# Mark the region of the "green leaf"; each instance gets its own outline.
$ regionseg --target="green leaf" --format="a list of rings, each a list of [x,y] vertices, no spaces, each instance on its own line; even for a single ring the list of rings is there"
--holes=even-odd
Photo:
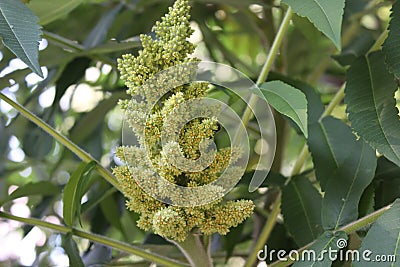
[[[394,94],[397,89],[397,85],[392,75],[385,68],[383,52],[379,51],[370,55],[369,57],[362,57],[356,60],[351,66],[347,73],[347,83],[345,91],[345,101],[352,127],[364,140],[386,157],[395,163],[400,166],[400,121],[395,104]]]
[[[106,99],[101,101],[94,109],[80,117],[78,121],[75,124],[70,131],[70,139],[77,144],[81,144],[90,137],[104,120],[105,115],[113,108],[115,107],[115,103],[117,103],[119,99],[124,99],[128,96],[125,92],[122,91],[118,92],[114,92],[110,97]]]
[[[299,261],[292,265],[294,267],[310,267],[314,266],[323,267],[331,267],[332,262],[332,258],[337,255],[337,251],[343,248],[341,244],[347,243],[347,236],[345,232],[341,231],[334,233],[330,231],[325,231],[306,251],[308,252],[304,252],[300,258],[304,258],[304,260]],[[332,252],[336,250],[336,253]],[[328,252],[331,251],[331,253]]]
[[[141,43],[138,37],[137,40],[131,41],[120,41],[122,42],[111,41],[107,43],[98,45],[92,48],[88,49],[83,52],[83,54],[104,54],[118,52],[122,51],[124,52],[132,50],[132,49],[141,47]]]
[[[64,94],[67,89],[70,85],[78,83],[79,81],[85,74],[86,69],[89,67],[91,60],[86,57],[77,57],[70,61],[65,67],[60,76],[56,82],[56,93],[54,102],[57,103],[61,98]]]
[[[50,0],[52,1],[44,0],[35,0],[29,2],[28,6],[39,18],[39,22],[41,25],[45,25],[56,20],[65,16],[71,11],[80,5],[84,0],[67,0],[69,1],[61,0]]]
[[[367,255],[370,260],[369,260],[364,257],[360,257],[360,261],[354,261],[352,265],[356,267],[373,266],[383,266],[393,267],[398,266],[398,262],[400,258],[400,199],[397,199],[389,210],[384,213],[372,226],[365,237],[359,250],[361,255],[364,255],[366,251],[371,251]],[[378,264],[375,260],[377,256],[388,258],[390,256],[395,257],[396,261],[382,261]]]
[[[388,28],[389,32],[388,36],[383,45],[383,51],[385,55],[385,60],[389,70],[391,74],[392,72],[400,80],[400,2],[396,1],[392,7],[391,20]]]
[[[42,34],[40,27],[37,22],[38,18],[21,1],[9,0],[0,0],[0,36],[2,37],[4,45],[7,47],[30,68],[38,75],[43,78],[43,74],[38,61],[39,46],[39,42],[41,39],[40,35]]]
[[[261,187],[283,187],[287,179],[287,177],[285,177],[281,174],[277,172],[271,171],[270,171],[267,176],[267,177],[260,186]],[[246,172],[242,177],[238,183],[238,187],[244,185],[247,189],[249,185],[254,174],[254,171],[249,171],[251,172]],[[250,194],[254,194],[256,193],[252,193]]]
[[[347,46],[343,49],[340,55],[334,55],[333,57],[337,62],[343,66],[351,65],[358,57],[367,54],[367,53],[374,43],[375,41],[372,35],[367,33],[363,34],[362,34],[354,40]]]
[[[307,118],[307,101],[305,95],[299,90],[287,84],[280,81],[272,81],[264,83],[260,86],[261,91],[268,102],[271,105],[279,112],[284,115],[290,118],[299,126],[301,130],[304,134],[306,138],[308,137]]]
[[[289,184],[283,188],[282,199],[282,212],[285,222],[285,224],[299,247],[303,246],[317,238],[322,233],[321,218],[321,209],[322,197],[316,189],[311,183],[307,177],[302,176],[298,176],[292,178]]]
[[[322,218],[322,222],[325,229],[337,229],[342,226],[355,220],[358,218],[358,208],[359,202],[364,191],[371,182],[374,176],[376,167],[376,156],[374,150],[361,140],[360,139],[352,149],[350,154],[337,170],[332,170],[335,177],[328,180],[323,201]]]
[[[11,135],[9,131],[5,126],[7,121],[3,116],[0,116],[0,137],[1,135],[0,142],[0,178],[3,174],[3,170],[4,172],[7,162],[6,158],[7,159],[9,151],[9,143],[10,135]]]
[[[60,190],[57,186],[50,182],[46,181],[41,181],[35,183],[31,182],[19,187],[8,196],[6,197],[1,201],[0,202],[0,206],[9,201],[22,197],[34,195],[49,196],[59,194]]]
[[[311,45],[315,45],[317,42],[315,41],[321,38],[321,33],[310,21],[310,20],[305,17],[299,16],[295,13],[292,17],[293,24],[295,25],[296,29],[298,29],[308,40],[311,44]]]
[[[113,264],[109,262],[113,261],[112,248],[107,246],[96,243],[94,245],[90,247],[90,250],[86,250],[82,259],[86,267],[87,266],[97,267],[103,266],[107,266],[111,264]]]
[[[102,17],[86,38],[83,44],[84,48],[92,48],[102,43],[105,39],[107,35],[109,29],[114,21],[115,17],[120,11],[124,5],[121,3],[109,11],[104,15]]]
[[[79,251],[79,250],[76,243],[73,239],[71,233],[62,236],[62,246],[68,256],[69,260],[69,266],[84,267],[84,264],[80,256]]]
[[[86,189],[90,173],[94,168],[96,166],[96,162],[93,161],[88,163],[81,163],[71,176],[67,184],[65,185],[63,195],[63,216],[65,224],[72,227],[76,214],[80,214],[81,203],[81,199]]]
[[[310,134],[308,140],[309,149],[312,155],[312,159],[315,167],[316,177],[320,183],[321,189],[325,191],[327,182],[331,178],[335,178],[333,171],[339,168],[355,146],[355,137],[348,126],[344,122],[329,116],[327,116],[319,122],[309,125]]]
[[[395,199],[400,198],[400,167],[383,157],[380,157],[378,160],[377,170],[376,171],[374,180],[375,192],[375,209],[381,208],[392,203]]]
[[[344,12],[345,0],[338,0],[334,1],[330,0],[282,0],[282,2],[290,6],[299,16],[306,17],[323,33],[330,39],[332,40],[336,47],[340,50],[341,48],[341,29],[343,14]]]
[[[293,79],[275,72],[271,72],[269,76],[269,80],[280,80],[300,90],[305,94],[307,101],[307,119],[308,125],[318,121],[324,111],[324,107],[321,101],[321,97],[313,87],[306,83],[302,81]]]
[[[36,205],[31,207],[30,210],[30,217],[35,218],[43,218],[43,217],[48,215],[49,210],[52,210],[52,208],[55,202],[58,201],[58,193],[57,195],[51,196],[44,196]],[[34,225],[30,225],[26,224],[22,227],[23,232],[23,236],[26,236],[34,227]]]
[[[120,214],[117,203],[114,199],[113,195],[110,195],[100,202],[100,207],[103,214],[109,223],[124,234],[120,219]]]

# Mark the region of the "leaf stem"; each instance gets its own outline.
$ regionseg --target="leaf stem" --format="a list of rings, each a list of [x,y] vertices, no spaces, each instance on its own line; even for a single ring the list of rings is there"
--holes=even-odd
[[[275,201],[271,212],[268,217],[268,219],[262,230],[258,239],[255,246],[254,245],[253,251],[249,256],[244,267],[249,267],[253,266],[257,259],[258,253],[258,251],[262,249],[269,237],[275,225],[276,221],[276,219],[280,213],[281,199],[281,194],[280,191]]]
[[[30,121],[35,124],[47,133],[66,147],[83,161],[87,163],[92,161],[96,162],[96,171],[106,180],[116,188],[120,191],[119,185],[112,173],[106,169],[97,161],[93,157],[70,140],[66,137],[57,131],[41,119],[21,105],[0,92],[0,98],[17,110],[25,117]]]
[[[290,24],[290,21],[293,14],[291,7],[289,6],[287,10],[281,23],[265,62],[256,83],[258,85],[262,84],[267,78],[278,53],[283,40],[286,33]],[[266,241],[269,237],[274,226],[277,218],[280,212],[281,197],[281,193],[279,193],[276,199],[272,210],[265,225],[262,230],[254,248],[252,253],[248,257],[245,267],[251,266],[256,262],[258,250],[262,248]],[[249,121],[251,117],[252,112],[251,111],[257,100],[257,97],[254,93],[250,98],[249,102],[243,114],[242,119],[243,124],[246,125]]]
[[[343,231],[349,234],[353,232],[361,229],[376,221],[380,216],[392,207],[393,203],[380,209],[368,215],[337,230],[338,231]],[[295,260],[288,257],[284,257],[286,258],[280,259],[280,260],[268,265],[268,266],[272,267],[285,267],[291,265]],[[297,250],[299,253],[311,246],[315,241],[314,241],[310,243]]]
[[[176,261],[154,253],[146,251],[138,247],[115,240],[102,236],[74,228],[70,228],[65,226],[51,223],[43,221],[38,219],[32,218],[26,218],[17,216],[7,213],[0,211],[0,217],[12,220],[17,221],[31,225],[38,226],[57,231],[64,234],[69,233],[76,236],[90,240],[94,242],[102,244],[113,248],[122,251],[139,256],[147,260],[164,266],[177,267],[188,266],[183,263]]]

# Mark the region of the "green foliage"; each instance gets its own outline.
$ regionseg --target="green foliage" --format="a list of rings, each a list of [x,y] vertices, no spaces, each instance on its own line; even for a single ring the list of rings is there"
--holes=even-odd
[[[84,267],[84,264],[79,254],[79,250],[75,241],[72,237],[72,234],[68,233],[62,237],[62,246],[66,252],[68,256],[69,260],[69,262],[71,266]]]
[[[299,90],[291,86],[280,81],[270,81],[272,82],[263,83],[261,86],[261,91],[271,106],[273,106],[277,111],[286,116],[292,119],[300,128],[306,138],[308,137],[307,118],[307,101],[305,95]]]
[[[398,193],[400,189],[400,167],[391,162],[385,158],[382,157],[378,159],[378,163],[377,168],[374,179],[375,196],[374,199],[375,208],[381,208],[393,202],[398,197]]]
[[[362,194],[367,186],[370,184],[374,175],[376,166],[376,159],[374,151],[361,141],[357,141],[347,125],[339,120],[327,117],[321,121],[310,126],[310,137],[308,141],[313,158],[316,171],[316,178],[319,180],[321,187],[325,192],[322,207],[322,222],[324,229],[336,229],[356,219],[358,212],[357,208]]]
[[[384,255],[384,257],[391,256],[391,260],[379,263],[380,266],[396,266],[396,262],[400,256],[400,220],[399,216],[400,212],[400,199],[397,199],[393,204],[391,208],[376,221],[368,232],[361,245],[359,250],[361,253],[368,250],[372,253],[367,256],[371,259],[375,259],[376,256]],[[360,261],[354,262],[354,267],[363,266],[376,266],[377,263],[373,261],[369,261],[366,259],[361,257]]]
[[[31,182],[24,185],[20,187],[14,191],[8,196],[0,201],[1,205],[12,200],[22,197],[35,195],[48,196],[57,195],[60,191],[60,190],[57,186],[50,182],[46,181],[40,181],[42,182],[37,182],[35,183]]]
[[[393,5],[392,9],[391,18],[390,24],[388,28],[389,32],[388,36],[383,46],[383,50],[385,57],[386,63],[390,72],[394,74],[399,80],[400,76],[400,64],[398,60],[400,56],[400,30],[398,26],[400,23],[400,4],[397,0]]]
[[[312,184],[307,177],[299,176],[300,177],[295,177],[283,188],[282,203],[282,212],[288,228],[290,232],[293,236],[297,244],[301,247],[309,243],[318,237],[322,232],[321,213],[322,197],[320,194]]]
[[[65,185],[63,193],[63,204],[64,202],[63,211],[63,216],[65,224],[71,227],[73,226],[75,218],[77,215],[80,217],[81,204],[81,200],[83,196],[87,189],[87,187],[90,183],[90,173],[95,166],[96,162],[92,162],[88,163],[81,163],[80,165],[74,172],[66,185]]]
[[[342,166],[344,161],[348,158],[355,146],[356,138],[352,133],[350,129],[346,124],[339,120],[331,117],[327,117],[318,122],[310,125],[310,135],[308,141],[309,148],[311,152],[317,178],[323,191],[325,191],[328,181],[337,177],[334,172]]]
[[[35,0],[33,1],[29,1],[28,6],[34,13],[38,16],[40,25],[45,25],[50,23],[56,20],[64,17],[70,12],[81,4],[82,4],[83,0],[71,0],[67,1],[57,0],[50,1],[42,0]]]
[[[6,0],[0,0],[0,35],[4,44],[8,48],[37,74],[43,78],[43,74],[38,61],[38,49],[41,32],[40,27],[37,23],[37,18],[34,13],[20,1]]]
[[[363,193],[366,188],[371,182],[375,172],[376,164],[376,159],[374,151],[366,144],[358,140],[348,156],[341,165],[337,169],[333,171],[335,177],[331,177],[327,182],[323,203],[322,223],[325,229],[332,229],[336,230],[340,227],[345,225],[357,219],[358,217],[358,204]]]
[[[302,1],[290,0],[283,0],[284,3],[288,5],[292,8],[294,12],[301,16],[306,17],[322,32],[332,41],[339,50],[341,49],[341,30],[343,11],[344,13],[345,0],[332,1],[328,0],[306,0]]]
[[[1,226],[8,231],[0,231],[0,266],[31,265],[11,254],[7,254],[10,237],[17,236],[27,242],[41,229],[43,235],[29,255],[36,253],[35,266],[80,266],[95,264],[111,266],[146,266],[151,262],[164,266],[187,266],[187,260],[198,266],[235,266],[244,260],[247,267],[256,265],[258,251],[267,245],[269,251],[311,249],[317,256],[325,249],[338,250],[337,242],[347,240],[347,246],[339,252],[372,250],[372,255],[395,255],[399,260],[400,137],[398,84],[400,60],[399,51],[400,1],[348,0],[281,0],[209,0],[190,1],[192,17],[181,20],[175,14],[167,20],[184,23],[179,27],[157,23],[175,1],[151,0],[51,0],[0,0],[0,32],[4,45],[0,47],[0,210]],[[121,127],[125,111],[117,105],[118,100],[140,99],[137,87],[157,72],[181,62],[197,62],[198,58],[228,64],[260,84],[264,95],[274,109],[277,136],[276,153],[271,170],[258,191],[247,191],[259,158],[272,148],[260,139],[260,131],[273,132],[272,128],[260,129],[251,113],[246,124],[252,150],[246,172],[234,189],[213,207],[190,209],[161,204],[140,190],[139,198],[128,198],[128,206],[145,214],[151,207],[158,207],[147,218],[127,210],[124,193],[138,188],[122,187],[111,172],[126,156],[139,157],[139,151],[115,149],[121,145]],[[190,95],[195,86],[186,86],[166,95],[159,104],[161,109],[179,99],[181,92],[185,98],[206,95],[229,104],[239,117],[246,113],[246,104],[217,86],[205,85]],[[323,261],[299,261],[292,266],[398,266],[397,262],[331,261],[326,255]],[[225,131],[212,120],[206,125],[222,148],[230,144]],[[276,252],[267,262],[268,266],[289,266],[294,260],[278,258]],[[114,173],[129,186],[135,178],[121,166]],[[61,251],[61,246],[70,263],[55,262],[52,256]],[[208,175],[191,175],[202,185],[213,179]],[[185,185],[191,182],[187,177],[171,175]],[[183,233],[189,237],[183,242],[170,242],[173,237],[181,238]],[[20,70],[16,56],[30,67]],[[155,154],[159,155],[159,140],[153,139]],[[229,228],[245,217],[250,217],[235,228]],[[178,53],[171,43],[183,43]],[[148,130],[152,133],[160,125],[155,122]],[[128,53],[119,65],[122,75],[118,71],[118,58]],[[44,39],[42,50],[38,52],[38,40]],[[229,81],[231,73],[217,73]],[[188,153],[190,141],[182,145]],[[45,79],[39,79],[42,66]],[[128,96],[124,82],[130,87]],[[238,202],[242,197],[251,200]],[[166,240],[153,232],[166,236]]]
[[[362,57],[356,60],[351,66],[347,73],[347,80],[345,101],[347,105],[347,110],[352,127],[363,139],[393,162],[400,166],[400,122],[397,110],[395,104],[394,94],[397,89],[397,84],[393,76],[386,70],[384,62],[384,56],[382,52],[376,52],[365,57]]]
[[[293,266],[296,267],[307,267],[311,266],[328,267],[332,265],[332,259],[327,256],[329,250],[337,252],[329,254],[333,257],[336,255],[339,249],[338,245],[338,240],[347,240],[347,234],[341,231],[335,233],[328,231],[326,231],[317,239],[315,241],[309,248],[307,254],[303,253],[305,260],[296,262]],[[314,258],[310,256],[308,256],[314,252],[317,257]],[[310,257],[310,259],[307,258]]]
[[[200,171],[180,169],[167,159],[171,157],[179,158],[182,153],[187,160],[196,161],[202,156],[199,147],[202,139],[212,139],[217,131],[216,107],[210,104],[208,118],[195,118],[187,122],[184,116],[189,116],[190,107],[179,112],[183,105],[178,105],[185,101],[195,101],[206,95],[209,84],[205,82],[196,82],[180,86],[172,85],[193,74],[193,65],[181,65],[185,63],[196,63],[197,59],[188,57],[194,50],[194,45],[187,40],[193,32],[189,25],[189,10],[188,1],[178,0],[164,17],[156,23],[153,29],[156,34],[156,40],[147,35],[141,35],[143,48],[136,57],[128,53],[118,60],[118,68],[128,88],[127,93],[135,98],[131,101],[119,101],[126,114],[126,121],[138,138],[139,146],[124,146],[117,148],[116,154],[127,166],[117,166],[113,171],[121,186],[123,194],[128,198],[127,207],[131,210],[142,214],[138,223],[139,228],[147,231],[151,230],[158,235],[183,243],[194,230],[209,236],[215,233],[226,235],[231,227],[235,227],[251,215],[254,208],[253,202],[244,200],[223,202],[221,196],[222,186],[212,185],[194,197],[188,196],[176,186],[173,193],[156,176],[157,186],[151,185],[155,171],[171,184],[187,187],[200,187],[217,180],[223,171],[228,171],[228,163],[240,157],[237,147],[228,147],[219,149],[209,165]],[[172,129],[181,119],[185,124],[181,132],[177,140],[170,138],[164,149],[160,149],[162,127]],[[187,207],[181,204],[182,198],[194,204]],[[198,202],[196,198],[202,200],[210,198],[206,203]],[[174,88],[164,92],[157,92],[165,88]],[[170,203],[160,201],[169,198]],[[159,72],[163,73],[160,77],[156,76]]]

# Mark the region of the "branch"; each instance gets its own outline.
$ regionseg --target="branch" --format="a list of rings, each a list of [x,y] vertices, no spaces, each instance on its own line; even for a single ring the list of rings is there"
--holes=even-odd
[[[12,220],[17,221],[31,225],[38,226],[57,231],[64,234],[69,233],[76,236],[90,240],[94,242],[102,244],[124,252],[136,255],[151,262],[165,266],[174,267],[182,267],[187,265],[181,262],[176,261],[155,253],[146,251],[141,248],[115,240],[103,236],[80,230],[75,228],[71,228],[61,225],[51,223],[43,221],[38,219],[32,218],[25,218],[13,215],[0,211],[0,217]]]
[[[18,103],[7,97],[7,96],[0,92],[0,98],[20,112],[26,118],[47,133],[66,147],[83,161],[88,163],[93,161],[97,163],[95,168],[100,175],[117,189],[120,190],[119,185],[112,173],[106,169],[95,159],[89,154],[74,143],[66,137],[57,131],[41,119],[34,114]]]

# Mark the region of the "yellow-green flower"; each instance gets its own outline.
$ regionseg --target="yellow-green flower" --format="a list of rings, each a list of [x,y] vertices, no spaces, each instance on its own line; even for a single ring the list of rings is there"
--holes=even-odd
[[[193,82],[189,84],[175,87],[158,100],[154,95],[155,89],[154,83],[147,83],[155,75],[173,66],[177,66],[184,63],[198,62],[198,59],[187,57],[194,51],[195,46],[187,40],[193,31],[190,27],[189,5],[187,0],[177,0],[169,12],[152,28],[156,34],[155,39],[147,35],[140,35],[143,48],[136,57],[128,53],[118,60],[118,68],[125,83],[128,88],[127,93],[132,95],[133,99],[129,101],[121,101],[120,105],[126,111],[128,123],[139,139],[140,147],[123,146],[116,149],[116,156],[126,163],[126,166],[117,166],[113,171],[119,182],[123,192],[127,199],[127,207],[141,215],[137,225],[143,229],[177,241],[183,241],[190,232],[198,231],[209,236],[214,233],[226,234],[230,228],[236,226],[252,214],[255,205],[249,200],[230,201],[226,202],[219,199],[206,205],[181,207],[173,205],[175,201],[185,199],[185,195],[180,195],[178,191],[169,200],[171,204],[167,204],[156,199],[147,194],[140,186],[145,186],[160,195],[167,195],[171,196],[171,192],[165,192],[164,182],[153,183],[156,173],[168,181],[177,185],[187,187],[196,187],[208,184],[216,180],[232,159],[238,156],[240,150],[228,148],[219,149],[210,165],[202,171],[185,171],[171,164],[170,158],[183,156],[189,160],[197,160],[200,156],[199,147],[203,139],[212,139],[218,127],[216,118],[196,118],[192,120],[183,127],[176,142],[168,142],[163,150],[161,146],[161,135],[163,126],[177,122],[179,118],[174,116],[178,105],[184,101],[193,100],[206,96],[209,84],[204,82]],[[215,186],[203,191],[197,198],[206,198],[208,194],[218,194],[221,190],[219,186]],[[192,74],[190,68],[183,68],[174,78],[179,79]],[[156,81],[160,85],[170,86],[171,81],[161,79]],[[148,115],[148,103],[156,102]],[[188,203],[196,202],[192,199],[187,199]],[[140,100],[147,99],[147,103]]]

